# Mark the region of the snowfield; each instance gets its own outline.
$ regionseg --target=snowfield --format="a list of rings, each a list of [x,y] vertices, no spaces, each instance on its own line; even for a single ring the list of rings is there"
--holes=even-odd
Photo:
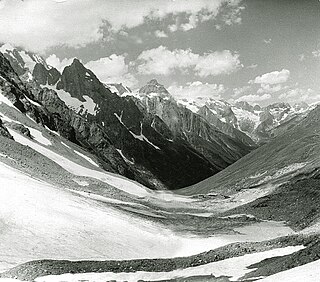
[[[203,237],[178,235],[158,224],[123,213],[93,198],[88,197],[83,193],[76,193],[69,190],[63,190],[33,178],[0,162],[0,241],[0,270],[4,270],[26,261],[42,259],[63,259],[76,260],[91,259],[96,260],[146,258],[163,258],[193,255],[205,251],[209,250],[238,241],[244,241],[254,237],[258,229],[264,234],[266,229],[259,225],[251,230],[243,228],[237,230],[243,235]]]
[[[258,281],[265,282],[274,282],[278,281],[295,282],[319,282],[320,278],[320,260],[318,260],[313,262],[278,273],[267,277]]]
[[[46,85],[42,86],[55,91],[60,99],[71,109],[77,113],[85,114],[86,112],[92,115],[96,115],[98,110],[97,106],[91,97],[84,95],[83,98],[85,99],[85,103],[76,98],[71,96],[71,94],[61,89],[56,89],[56,87],[54,86]]]
[[[10,167],[0,163],[0,263],[0,271],[24,262],[37,259],[69,259],[74,260],[93,259],[97,260],[114,259],[144,258],[149,257],[172,257],[182,246],[179,238],[169,231],[150,223],[131,217],[98,202],[78,195],[68,190],[61,190],[41,181],[36,180]]]

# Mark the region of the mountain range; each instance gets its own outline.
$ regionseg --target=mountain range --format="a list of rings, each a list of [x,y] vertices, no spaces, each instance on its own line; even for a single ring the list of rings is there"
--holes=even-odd
[[[263,107],[245,102],[230,103],[226,101],[207,98],[178,99],[154,78],[136,91],[120,83],[104,83],[79,60],[75,59],[60,72],[38,55],[6,44],[0,48],[0,240],[0,281],[178,281],[293,281],[293,276],[302,281],[315,281],[319,277],[320,223],[319,181],[320,177],[319,145],[320,105],[278,103]]]
[[[2,49],[4,56],[10,63],[16,75],[15,79],[23,82],[26,91],[25,95],[42,105],[49,113],[47,119],[51,120],[51,124],[46,125],[72,141],[95,153],[100,158],[105,169],[118,173],[135,180],[153,189],[178,189],[198,182],[218,172],[237,160],[255,148],[254,142],[247,136],[233,127],[228,134],[220,130],[199,115],[180,105],[172,98],[168,99],[169,94],[166,89],[161,89],[156,81],[149,82],[146,86],[141,88],[140,93],[144,93],[146,98],[156,88],[168,95],[166,98],[157,90],[157,98],[142,103],[111,91],[111,87],[100,82],[93,72],[85,68],[79,60],[75,59],[71,65],[64,68],[61,74],[55,68],[48,66],[40,56],[33,54],[4,45]],[[149,103],[153,103],[152,109]],[[126,91],[130,89],[123,87]]]

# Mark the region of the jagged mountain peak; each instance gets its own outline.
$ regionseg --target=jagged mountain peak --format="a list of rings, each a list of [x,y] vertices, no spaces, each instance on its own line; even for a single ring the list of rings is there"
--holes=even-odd
[[[78,58],[74,58],[72,63],[71,66],[74,66],[86,68],[84,66]]]
[[[160,84],[156,79],[151,79],[146,85],[141,88],[140,87],[139,93],[145,94],[147,95],[152,93],[170,95],[170,94],[164,86],[165,85]]]
[[[158,85],[159,84],[157,80],[156,79],[152,79],[146,84],[153,85]]]

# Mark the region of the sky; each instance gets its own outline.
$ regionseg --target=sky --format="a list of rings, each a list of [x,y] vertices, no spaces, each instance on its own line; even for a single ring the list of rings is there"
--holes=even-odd
[[[178,98],[194,99],[198,97],[207,97],[226,100],[230,102],[241,101],[264,105],[281,101],[294,103],[303,101],[309,103],[320,101],[320,2],[315,0],[76,0],[0,0],[0,42],[22,47],[30,51],[39,53],[46,58],[48,63],[62,71],[76,57],[95,73],[101,81],[108,83],[122,83],[136,90],[154,77],[168,89],[171,94]]]

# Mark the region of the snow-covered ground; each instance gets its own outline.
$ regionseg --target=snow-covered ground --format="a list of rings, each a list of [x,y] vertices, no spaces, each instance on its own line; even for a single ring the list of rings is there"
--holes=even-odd
[[[279,281],[294,282],[319,282],[320,280],[320,260],[318,260],[313,262],[297,267],[281,272],[262,279],[258,281],[265,282],[275,282]]]
[[[241,228],[237,230],[244,235],[237,235],[215,236],[206,238],[194,236],[194,237],[178,235],[158,224],[137,218],[124,213],[84,195],[80,195],[69,190],[61,190],[42,181],[36,180],[0,162],[0,270],[31,260],[40,259],[69,259],[73,260],[94,259],[98,260],[107,259],[157,258],[184,256],[188,256],[219,247],[235,241],[245,241],[251,238],[255,238],[259,229],[262,234],[267,234],[266,228],[261,226]],[[263,236],[263,239],[274,238],[274,234]]]
[[[0,162],[0,270],[34,259],[70,259],[74,260],[89,259],[120,259],[154,257],[172,257],[183,245],[178,238],[170,231],[145,221],[131,217],[89,198],[82,197],[72,191],[58,189],[44,182],[36,180]]]

